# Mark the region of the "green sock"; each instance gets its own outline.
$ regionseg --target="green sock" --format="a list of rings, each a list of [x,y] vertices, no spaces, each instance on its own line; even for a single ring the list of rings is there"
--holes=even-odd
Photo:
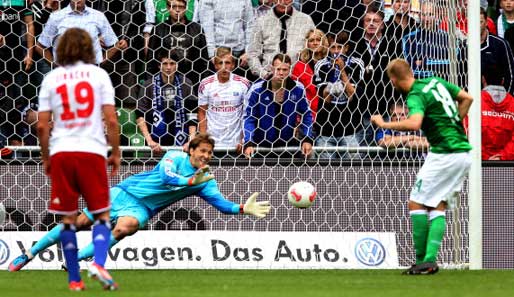
[[[426,254],[422,262],[436,262],[440,246],[442,242],[446,227],[446,219],[444,213],[432,219],[431,220],[430,226],[428,234],[428,240],[426,248]]]
[[[428,229],[428,218],[426,210],[415,210],[410,212],[411,219],[412,225],[412,233],[416,258],[416,264],[422,263],[424,258],[425,258],[427,237]]]

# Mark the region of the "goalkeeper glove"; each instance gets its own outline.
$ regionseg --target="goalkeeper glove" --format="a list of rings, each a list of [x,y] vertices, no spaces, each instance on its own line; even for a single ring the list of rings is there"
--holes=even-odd
[[[243,213],[246,214],[250,214],[255,216],[258,218],[264,218],[269,212],[271,207],[270,206],[270,202],[268,201],[264,201],[256,202],[256,199],[259,194],[258,192],[255,192],[248,198],[246,202],[243,206]]]
[[[210,180],[215,178],[212,174],[209,174],[209,166],[207,165],[197,170],[192,177],[190,177],[188,181],[188,185],[192,186],[209,181]]]

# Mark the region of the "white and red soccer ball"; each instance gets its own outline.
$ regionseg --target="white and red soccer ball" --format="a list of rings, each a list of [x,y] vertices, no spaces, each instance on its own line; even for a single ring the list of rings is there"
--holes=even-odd
[[[317,194],[316,190],[312,184],[304,181],[300,181],[295,183],[291,185],[288,191],[288,199],[292,205],[298,208],[307,208],[311,206],[314,202]]]

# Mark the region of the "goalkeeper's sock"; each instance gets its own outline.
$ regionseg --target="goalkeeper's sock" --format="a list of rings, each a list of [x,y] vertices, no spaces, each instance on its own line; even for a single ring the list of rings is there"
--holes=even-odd
[[[94,256],[95,254],[95,247],[93,241],[86,246],[78,251],[78,261],[81,261]],[[118,240],[115,239],[111,233],[110,236],[109,248],[113,246],[118,243]]]
[[[26,252],[26,255],[31,259],[40,252],[45,249],[58,242],[60,239],[61,230],[63,229],[63,224],[59,224],[53,228],[49,231]]]
[[[424,258],[423,262],[436,262],[440,246],[442,242],[446,227],[446,223],[445,212],[441,211],[434,210],[429,212],[430,220],[430,226],[428,235],[428,239],[425,258]]]
[[[422,263],[425,257],[426,250],[426,246],[428,230],[428,216],[426,210],[411,210],[410,213],[412,225],[412,235],[413,239],[416,258],[416,264]]]
[[[66,265],[68,272],[69,282],[79,282],[81,279],[79,271],[79,265],[77,259],[77,241],[76,237],[75,226],[70,224],[64,224],[62,230],[60,234],[60,238],[62,246],[63,253],[66,261]]]
[[[110,229],[111,227],[110,223],[103,220],[96,220],[93,227],[93,234],[94,256],[94,262],[102,267],[104,267],[106,260],[109,247],[111,233]]]

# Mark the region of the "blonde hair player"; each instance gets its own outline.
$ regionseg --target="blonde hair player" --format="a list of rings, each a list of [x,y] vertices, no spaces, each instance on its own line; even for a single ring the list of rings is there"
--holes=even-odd
[[[416,263],[403,274],[433,274],[439,270],[436,260],[446,227],[445,212],[448,205],[452,206],[453,201],[460,191],[463,181],[469,170],[471,163],[470,146],[461,121],[467,114],[473,99],[469,94],[460,88],[438,77],[432,77],[421,79],[415,79],[409,64],[403,59],[395,59],[388,64],[387,73],[394,87],[399,91],[407,95],[407,103],[409,110],[408,118],[400,121],[390,122],[384,122],[382,115],[373,115],[371,119],[372,123],[381,128],[403,131],[410,131],[423,130],[430,145],[430,150],[424,163],[417,176],[416,181],[411,191],[408,205],[412,222],[412,233],[416,258]]]

